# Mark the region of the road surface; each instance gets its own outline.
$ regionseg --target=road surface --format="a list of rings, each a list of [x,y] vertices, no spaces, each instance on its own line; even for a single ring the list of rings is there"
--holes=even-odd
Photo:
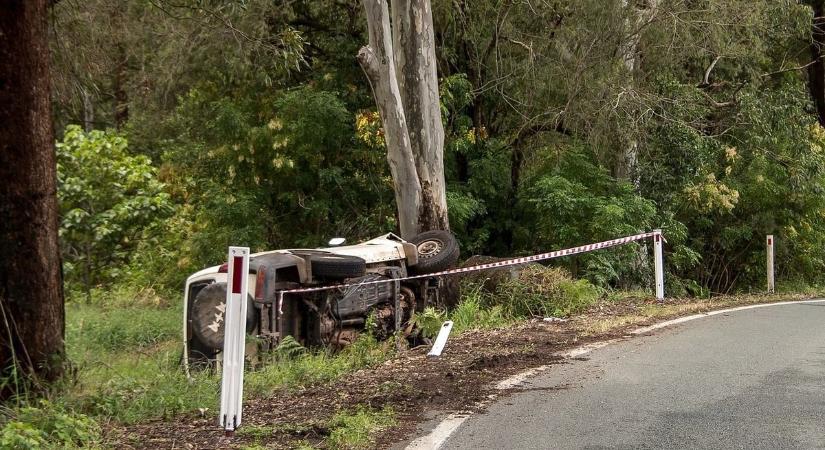
[[[732,312],[695,320],[601,348],[586,355],[586,359],[556,366],[523,384],[524,391],[502,398],[490,405],[485,413],[472,416],[462,423],[440,447],[450,449],[505,449],[512,448],[559,449],[645,448],[804,449],[825,448],[825,302],[776,306]]]

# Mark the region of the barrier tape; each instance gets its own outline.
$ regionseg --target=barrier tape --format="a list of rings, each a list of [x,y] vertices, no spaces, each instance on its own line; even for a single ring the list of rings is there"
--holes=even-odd
[[[375,284],[404,281],[473,272],[496,268],[507,267],[573,255],[616,246],[652,237],[661,233],[654,231],[576,247],[549,252],[525,257],[514,258],[506,260],[467,267],[446,270],[438,272],[391,279],[372,280],[359,283],[352,283],[290,289],[277,291],[278,296],[279,308],[285,294],[315,292]]]

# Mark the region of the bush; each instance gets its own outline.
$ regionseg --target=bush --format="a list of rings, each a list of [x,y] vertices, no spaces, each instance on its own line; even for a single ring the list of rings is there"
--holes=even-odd
[[[500,306],[505,316],[516,318],[530,317],[567,316],[582,311],[597,300],[599,296],[599,290],[586,280],[574,280],[566,270],[560,268],[532,265],[526,267],[519,271],[517,276],[498,285],[492,293],[484,296],[488,307]]]
[[[56,404],[41,400],[37,406],[27,406],[8,412],[7,420],[0,431],[0,448],[17,449],[62,448],[74,448],[84,446],[93,446],[100,441],[100,430],[98,425],[95,421],[84,415],[71,412]]]
[[[164,191],[165,186],[157,180],[156,170],[147,156],[129,154],[127,140],[115,133],[98,131],[85,132],[77,125],[67,127],[63,142],[57,143],[58,177],[61,222],[60,231],[66,277],[70,284],[82,284],[89,298],[92,286],[114,280],[121,276],[124,268],[138,243],[150,239],[155,226],[173,211],[170,198]]]

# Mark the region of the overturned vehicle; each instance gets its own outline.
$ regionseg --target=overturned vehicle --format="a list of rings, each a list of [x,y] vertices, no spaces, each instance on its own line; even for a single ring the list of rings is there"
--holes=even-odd
[[[445,231],[427,231],[408,241],[390,233],[359,244],[318,249],[275,250],[251,255],[249,264],[246,330],[248,335],[254,336],[256,349],[265,350],[273,348],[287,335],[306,346],[342,347],[352,342],[365,327],[370,317],[373,332],[380,337],[390,336],[398,330],[410,332],[413,313],[438,302],[439,279],[426,277],[403,281],[406,276],[434,273],[454,266],[459,258],[459,246],[453,235]],[[186,366],[207,366],[219,358],[224,338],[224,318],[228,268],[226,264],[198,271],[187,278],[184,294],[184,350]],[[335,284],[350,285],[321,291],[278,294],[282,291]]]

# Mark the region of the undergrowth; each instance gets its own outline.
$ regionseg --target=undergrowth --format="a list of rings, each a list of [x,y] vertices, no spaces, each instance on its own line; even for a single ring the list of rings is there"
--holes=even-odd
[[[597,301],[600,295],[599,289],[585,280],[575,280],[563,269],[538,265],[527,266],[507,277],[498,276],[495,280],[490,278],[465,280],[461,286],[462,295],[459,304],[451,310],[445,311],[429,307],[416,317],[416,323],[425,337],[435,337],[445,320],[453,320],[453,333],[457,334],[472,329],[499,328],[523,319],[537,317],[565,317],[581,312]]]
[[[220,375],[210,371],[196,372],[188,380],[181,368],[181,327],[182,305],[164,301],[164,295],[155,292],[120,287],[107,292],[93,290],[91,300],[69,301],[66,307],[66,349],[70,365],[67,376],[53,388],[47,400],[39,402],[22,397],[15,400],[17,406],[0,409],[0,448],[67,448],[97,446],[101,440],[99,423],[112,422],[125,425],[155,419],[168,419],[185,413],[216,414],[220,388]],[[263,395],[279,389],[293,388],[331,381],[347,373],[383,362],[395,354],[394,340],[380,342],[365,333],[354,343],[338,353],[306,349],[290,338],[284,340],[276,351],[246,375],[245,390],[250,397]]]

